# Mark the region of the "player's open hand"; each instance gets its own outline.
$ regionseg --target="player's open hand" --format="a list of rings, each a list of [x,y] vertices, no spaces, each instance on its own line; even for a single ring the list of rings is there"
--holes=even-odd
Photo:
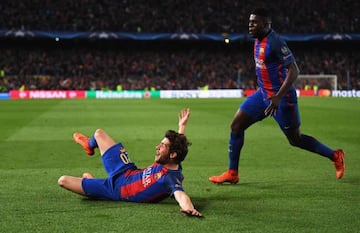
[[[195,209],[187,209],[189,210],[180,209],[180,211],[188,216],[201,217],[203,216],[200,212]]]
[[[267,99],[271,101],[270,102],[269,106],[265,109],[264,114],[267,116],[275,116],[277,112],[278,107],[281,100],[282,99],[278,96],[275,95],[270,97]]]
[[[182,109],[178,116],[179,122],[179,126],[182,125],[186,125],[188,120],[190,116],[190,110],[189,108],[185,108],[183,109]]]

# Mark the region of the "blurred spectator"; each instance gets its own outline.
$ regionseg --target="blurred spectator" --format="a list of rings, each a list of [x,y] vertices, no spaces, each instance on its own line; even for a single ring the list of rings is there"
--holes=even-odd
[[[111,31],[134,32],[179,32],[198,33],[247,32],[247,24],[249,11],[254,7],[254,1],[248,0],[209,0],[205,1],[197,0],[176,0],[170,1],[150,0],[64,0],[60,1],[42,0],[22,1],[2,0],[0,4],[0,29],[13,29],[59,31]],[[355,33],[360,31],[360,22],[359,17],[360,2],[352,0],[337,1],[333,0],[294,0],[290,1],[278,0],[266,1],[268,6],[273,8],[273,14],[278,17],[272,22],[279,33]]]
[[[152,44],[147,48],[135,45],[130,48],[118,47],[80,46],[73,42],[70,46],[60,47],[50,47],[38,40],[34,46],[17,46],[23,42],[14,42],[12,46],[3,46],[0,56],[0,91],[24,89],[94,90],[119,89],[123,90],[158,89],[195,89],[202,88],[217,89],[238,88],[253,89],[257,87],[254,75],[254,63],[251,57],[251,45],[233,47],[213,46],[203,47],[196,45],[185,48],[178,45],[164,49]],[[47,0],[17,1],[4,0],[0,1],[0,29],[5,30],[13,29],[56,31],[111,31],[160,33],[161,32],[218,33],[247,33],[248,12],[254,7],[254,1],[246,0],[210,0],[206,1],[194,0],[175,0],[171,1],[147,0],[75,0],[51,1]],[[278,33],[360,33],[359,13],[360,2],[351,0],[336,1],[332,0],[296,0],[288,1],[275,0],[264,2],[273,8],[274,19],[273,23]],[[338,74],[338,89],[360,89],[360,54],[353,47],[341,48],[337,46],[322,47],[310,43],[305,45],[290,46],[295,54],[302,74]],[[308,86],[322,88],[331,85],[325,80],[301,80],[297,84],[299,89]]]
[[[122,90],[165,89],[197,89],[205,87],[212,89],[230,89],[239,88],[252,89],[256,88],[256,81],[253,74],[254,63],[251,57],[252,48],[250,44],[242,47],[213,47],[209,48],[196,46],[184,48],[179,45],[163,49],[155,46],[145,49],[136,46],[125,49],[113,47],[108,48],[92,46],[92,48],[71,46],[58,48],[24,47],[4,48],[0,54],[0,66],[3,70],[4,77],[0,78],[2,89],[17,90],[23,85],[28,89],[50,89],[67,90],[71,89],[86,90],[117,90],[121,84]],[[308,49],[301,47],[295,47],[294,51],[302,74],[338,74],[338,89],[360,89],[359,83],[360,71],[360,54],[350,48],[336,49],[322,48],[307,45]],[[320,88],[330,88],[331,82],[324,80],[300,80],[297,87],[303,89],[307,85],[312,86],[316,85]],[[239,70],[241,70],[241,82],[239,82]]]

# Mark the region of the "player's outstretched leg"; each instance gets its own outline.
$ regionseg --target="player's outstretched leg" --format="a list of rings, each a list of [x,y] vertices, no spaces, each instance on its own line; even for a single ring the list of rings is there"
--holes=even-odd
[[[339,149],[334,152],[333,163],[336,170],[336,177],[339,179],[341,179],[343,176],[345,172],[345,153],[340,149]]]
[[[86,136],[80,133],[76,132],[73,134],[73,138],[76,143],[82,146],[86,153],[90,156],[94,154],[95,153],[94,149],[89,146],[89,137]]]
[[[221,175],[217,176],[211,176],[209,179],[209,181],[217,184],[221,184],[227,182],[233,184],[239,183],[238,182],[239,180],[238,171],[229,169],[231,170],[229,170],[224,172]]]

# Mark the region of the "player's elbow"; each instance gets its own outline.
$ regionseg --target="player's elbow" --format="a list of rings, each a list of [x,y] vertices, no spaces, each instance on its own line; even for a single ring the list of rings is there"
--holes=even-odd
[[[289,68],[289,72],[291,72],[291,75],[296,79],[300,72],[300,70],[296,62],[295,62],[291,64]]]

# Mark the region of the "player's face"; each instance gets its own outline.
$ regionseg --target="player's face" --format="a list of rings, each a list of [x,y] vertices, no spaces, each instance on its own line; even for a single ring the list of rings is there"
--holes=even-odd
[[[249,18],[249,22],[248,27],[249,33],[253,38],[257,38],[261,37],[266,33],[265,22],[263,18],[259,16],[252,14],[251,14]]]
[[[156,149],[155,162],[162,164],[166,164],[169,163],[170,159],[170,143],[169,139],[165,138],[160,142],[160,144],[156,146]]]

